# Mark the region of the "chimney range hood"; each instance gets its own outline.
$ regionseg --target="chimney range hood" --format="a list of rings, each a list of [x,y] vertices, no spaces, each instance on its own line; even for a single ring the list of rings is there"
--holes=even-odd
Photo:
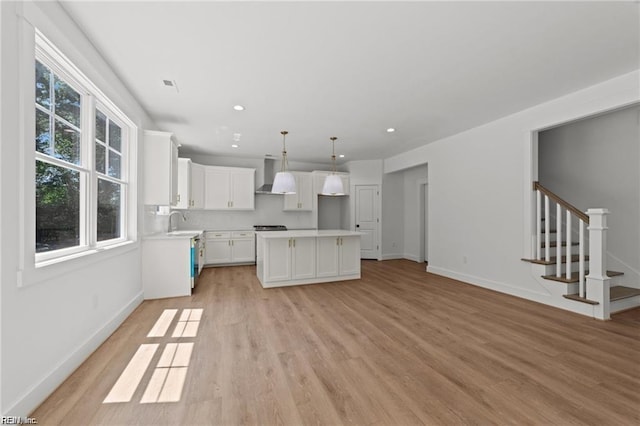
[[[255,192],[257,194],[261,194],[282,195],[280,194],[271,192],[272,190],[275,173],[275,160],[271,158],[264,158],[263,177],[263,182],[262,186],[258,187]]]

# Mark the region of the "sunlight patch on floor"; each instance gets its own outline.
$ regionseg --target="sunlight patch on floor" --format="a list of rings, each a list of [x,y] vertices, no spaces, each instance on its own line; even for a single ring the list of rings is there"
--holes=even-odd
[[[194,342],[181,342],[179,343],[166,343],[140,401],[142,403],[176,402],[180,401],[191,357],[194,347]],[[161,344],[141,344],[105,399],[102,403],[117,403],[130,402],[134,395]],[[171,338],[181,338],[196,337],[204,309],[183,309],[176,323]],[[160,315],[156,322],[146,337],[165,337],[178,312],[178,309],[165,309]]]
[[[147,335],[147,337],[163,337],[166,333],[170,326],[170,325],[178,311],[177,309],[165,309],[156,322],[153,327]]]
[[[159,345],[157,344],[142,344],[134,355],[125,369],[120,376],[103,402],[104,403],[110,403],[129,402],[133,396]]]

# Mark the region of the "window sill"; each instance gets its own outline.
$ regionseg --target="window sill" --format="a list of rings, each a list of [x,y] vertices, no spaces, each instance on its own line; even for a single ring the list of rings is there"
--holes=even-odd
[[[30,265],[25,265],[22,269],[18,271],[17,281],[18,287],[23,287],[43,282],[59,276],[67,274],[87,267],[92,264],[104,261],[113,257],[136,251],[139,247],[139,241],[124,241],[124,242],[103,247],[96,248],[53,259],[43,261]]]

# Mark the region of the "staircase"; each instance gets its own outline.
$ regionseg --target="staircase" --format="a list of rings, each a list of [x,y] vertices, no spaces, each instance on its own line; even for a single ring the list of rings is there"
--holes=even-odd
[[[533,237],[533,258],[522,260],[533,264],[536,272],[544,280],[557,284],[551,287],[552,293],[563,296],[567,309],[582,313],[590,313],[593,317],[606,320],[610,318],[610,314],[635,307],[640,306],[640,289],[623,285],[624,273],[615,271],[606,270],[606,217],[609,212],[605,209],[589,209],[585,214],[537,182],[533,184],[536,200],[536,209],[534,217],[536,233]],[[591,309],[578,306],[571,304],[583,304],[590,305]]]

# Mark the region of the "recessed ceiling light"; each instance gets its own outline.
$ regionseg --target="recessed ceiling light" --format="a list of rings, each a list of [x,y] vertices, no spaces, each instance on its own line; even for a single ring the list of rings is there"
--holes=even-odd
[[[231,147],[233,148],[237,148],[240,146],[236,144],[232,144]]]
[[[237,111],[241,111],[245,110],[245,107],[241,105],[237,105],[233,106],[233,109]]]
[[[340,154],[339,157],[339,158],[343,158],[346,156],[344,154]]]
[[[391,128],[387,128],[386,131],[386,132],[391,133],[395,132],[396,130],[395,128],[389,127]]]

